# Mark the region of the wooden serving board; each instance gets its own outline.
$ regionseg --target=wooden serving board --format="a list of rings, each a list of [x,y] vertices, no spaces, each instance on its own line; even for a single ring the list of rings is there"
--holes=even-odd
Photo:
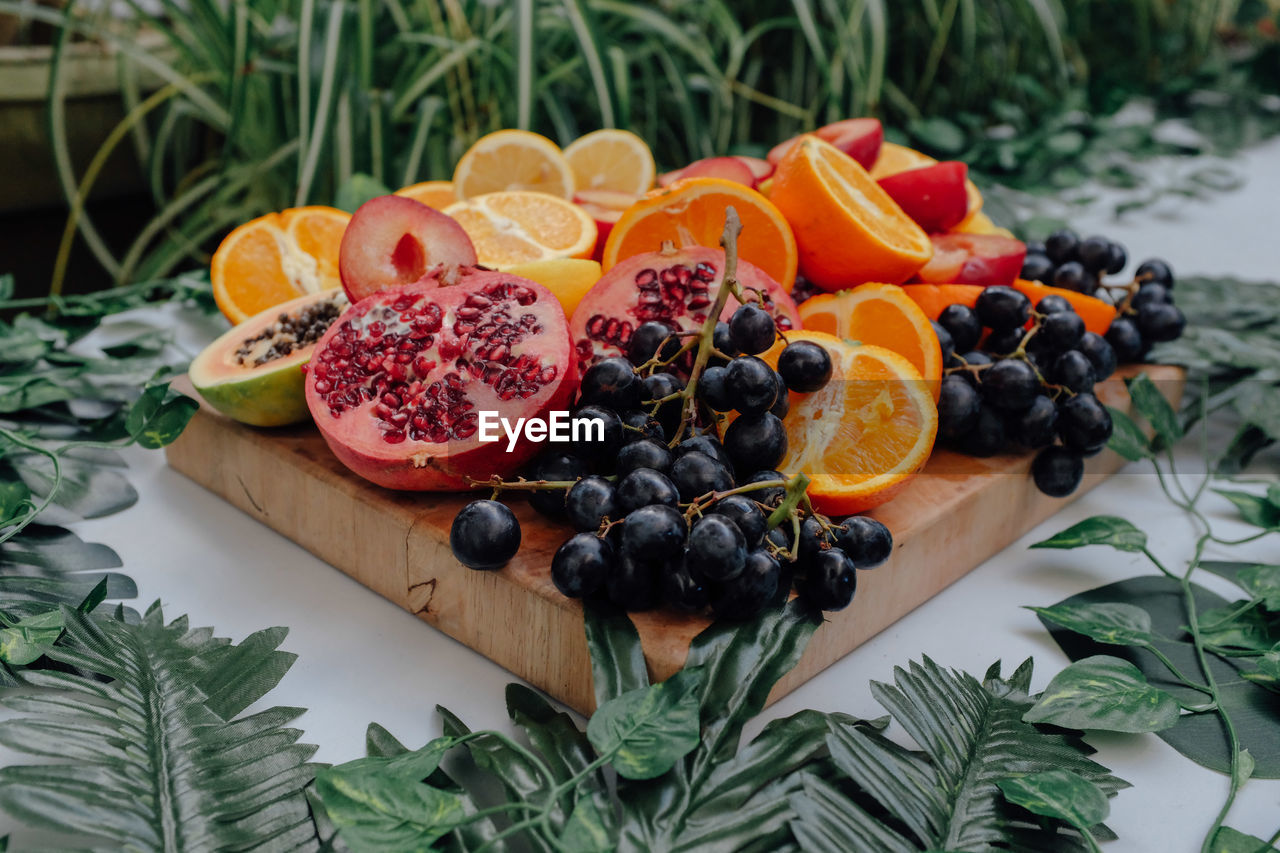
[[[178,441],[166,450],[172,467],[352,577],[580,712],[587,713],[595,706],[580,602],[562,597],[548,576],[552,554],[572,532],[539,516],[520,499],[511,503],[524,531],[521,550],[502,572],[473,572],[455,561],[448,546],[449,527],[458,509],[476,495],[393,492],[371,484],[351,473],[334,457],[313,425],[265,430],[243,426],[203,405]],[[850,608],[831,615],[815,635],[797,666],[777,684],[769,701],[782,697],[988,559],[1070,501],[1041,495],[1030,478],[1031,454],[978,459],[938,450],[920,475],[894,500],[871,513],[890,527],[895,539],[894,554],[885,566],[859,573],[857,594]],[[660,610],[633,614],[653,680],[664,679],[682,667],[691,641],[709,620]],[[1114,453],[1106,451],[1086,461],[1086,474],[1077,496],[1096,486],[1125,463]],[[1177,367],[1143,367],[1174,402],[1181,394],[1184,376]],[[1130,368],[1097,387],[1102,401],[1127,412],[1130,401],[1119,376],[1133,374]]]

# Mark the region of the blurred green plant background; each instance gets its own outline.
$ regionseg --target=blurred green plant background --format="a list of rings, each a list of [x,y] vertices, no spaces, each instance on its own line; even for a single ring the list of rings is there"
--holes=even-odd
[[[1125,164],[1135,155],[1184,150],[1229,151],[1280,127],[1280,48],[1276,39],[1278,0],[661,0],[655,3],[598,0],[158,0],[159,14],[131,0],[132,19],[108,23],[71,5],[59,10],[0,0],[0,9],[55,26],[49,109],[55,154],[68,148],[59,102],[65,72],[56,58],[71,39],[96,39],[117,48],[127,116],[104,147],[131,146],[141,160],[158,213],[124,253],[112,253],[82,209],[99,167],[71,175],[68,157],[57,156],[77,232],[117,283],[152,279],[207,260],[209,246],[229,228],[264,212],[307,203],[331,203],[353,175],[367,174],[388,187],[450,176],[457,157],[481,134],[503,127],[530,128],[563,143],[603,125],[630,128],[648,140],[662,169],[718,153],[760,153],[788,135],[843,117],[874,114],[885,120],[889,138],[970,163],[978,176],[1021,188],[1058,189],[1092,178],[1121,183],[1135,179]],[[1168,143],[1153,131],[1163,115],[1189,116],[1195,136]],[[1147,119],[1122,124],[1106,118],[1139,95],[1147,101]],[[141,29],[163,35],[159,50],[140,45]]]

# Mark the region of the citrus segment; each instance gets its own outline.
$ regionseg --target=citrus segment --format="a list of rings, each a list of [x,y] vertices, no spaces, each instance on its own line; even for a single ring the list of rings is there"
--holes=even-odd
[[[596,225],[589,215],[571,202],[542,193],[523,191],[506,191],[486,194],[453,204],[444,211],[461,225],[474,244],[479,264],[496,267],[560,257],[588,257],[596,242]]]
[[[777,165],[769,198],[780,209],[794,230],[799,253],[799,268],[806,278],[825,290],[835,290],[869,281],[903,282],[930,259],[933,249],[928,237],[901,209],[855,160],[815,136],[804,136]]]
[[[985,287],[980,285],[952,284],[911,284],[902,286],[904,293],[918,305],[929,319],[936,320],[944,309],[951,304],[960,304],[972,308]]]
[[[603,190],[639,194],[648,191],[654,183],[656,168],[652,154],[647,144],[637,135],[628,131],[615,129],[603,129],[584,135],[572,143],[562,152],[573,173],[576,190]]]
[[[571,316],[584,295],[599,281],[602,275],[601,265],[595,260],[576,258],[558,258],[510,265],[504,267],[504,271],[536,282],[544,286],[556,296],[567,316]]]
[[[458,200],[452,181],[435,180],[417,183],[395,191],[395,195],[411,198],[434,209],[443,211],[447,207]]]
[[[807,330],[827,332],[845,340],[884,347],[907,358],[927,382],[936,401],[940,388],[943,366],[939,342],[928,317],[900,286],[870,282],[855,289],[814,296],[799,306],[802,326]]]
[[[243,224],[228,234],[214,254],[210,270],[213,293],[219,309],[234,325],[266,309],[306,294],[339,287],[338,254],[342,234],[350,216],[334,208],[314,206],[267,214]]]
[[[1047,295],[1058,295],[1067,300],[1084,322],[1087,331],[1100,335],[1105,335],[1116,315],[1116,309],[1111,305],[1095,297],[1067,289],[1047,286],[1040,283],[1019,279],[1014,282],[1013,287],[1027,296],[1033,306]]]
[[[680,247],[692,244],[718,248],[723,231],[727,207],[734,206],[744,226],[739,241],[739,256],[765,271],[789,292],[794,284],[797,266],[796,242],[789,225],[779,209],[761,194],[741,184],[719,178],[695,177],[679,180],[664,188],[655,190],[624,212],[613,228],[604,249],[602,264],[606,271],[621,261],[640,253],[657,251],[668,241]]]
[[[952,232],[979,234],[987,234],[1001,236],[1013,239],[1015,236],[1013,232],[1006,228],[996,225],[983,211],[971,211],[961,222],[952,228]]]
[[[458,199],[467,199],[495,191],[518,190],[541,192],[567,199],[572,198],[574,187],[572,170],[558,146],[546,137],[528,131],[509,129],[494,132],[480,138],[464,154],[456,166],[452,182]]]
[[[937,433],[937,409],[919,373],[904,357],[882,347],[850,344],[826,333],[801,330],[787,333],[788,341],[807,340],[823,346],[833,358],[833,376],[824,388],[811,394],[792,394],[790,412],[784,420],[788,437],[788,450],[778,470],[806,472],[811,481],[807,494],[816,508],[829,515],[839,516],[864,511],[884,503],[901,490],[927,461]],[[783,345],[781,341],[761,357],[775,367]]]

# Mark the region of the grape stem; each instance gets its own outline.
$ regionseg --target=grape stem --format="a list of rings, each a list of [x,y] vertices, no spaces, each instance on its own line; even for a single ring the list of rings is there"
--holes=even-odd
[[[695,513],[700,516],[704,507],[710,506],[722,499],[733,495],[744,494],[767,488],[780,487],[787,487],[790,481],[782,479],[771,480],[754,482],[723,491],[710,491],[692,501],[685,513],[687,519],[692,518]]]
[[[786,484],[786,492],[782,501],[767,518],[767,529],[772,530],[790,517],[802,500],[808,502],[807,488],[810,483],[809,477],[801,471],[789,479]]]
[[[697,337],[697,352],[686,387],[680,392],[683,399],[680,423],[668,445],[674,447],[682,440],[686,431],[691,425],[696,413],[696,390],[698,381],[709,360],[714,348],[713,340],[715,327],[730,296],[740,292],[736,277],[738,257],[738,238],[743,227],[738,213],[732,205],[726,208],[726,220],[720,243],[725,252],[725,264],[723,277],[714,302]]]
[[[504,481],[499,475],[494,475],[486,480],[479,480],[469,477],[464,478],[468,487],[475,489],[493,488],[496,494],[501,491],[508,490],[541,491],[560,489],[569,489],[579,481],[526,480],[523,476],[514,481]],[[609,475],[605,479],[613,480],[615,476]]]

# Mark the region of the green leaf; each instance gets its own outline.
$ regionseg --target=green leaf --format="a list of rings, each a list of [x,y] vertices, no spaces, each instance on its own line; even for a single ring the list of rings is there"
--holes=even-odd
[[[616,848],[616,840],[606,826],[603,816],[593,800],[589,798],[583,798],[578,801],[570,817],[560,838],[561,849],[583,853],[608,853]]]
[[[1114,657],[1100,655],[1074,662],[1053,678],[1033,708],[1022,719],[1034,723],[1048,723],[1066,728],[1095,731],[1134,732],[1152,732],[1170,728],[1178,722],[1181,707],[1173,696],[1149,684],[1141,671],[1130,662]]]
[[[1153,457],[1149,440],[1134,420],[1121,410],[1108,406],[1113,426],[1113,432],[1106,446],[1130,462]]]
[[[334,206],[349,213],[353,213],[362,205],[373,198],[389,194],[391,190],[381,182],[370,175],[362,173],[356,173],[338,189],[334,199]]]
[[[1257,658],[1226,658],[1210,654],[1207,660],[1219,688],[1222,705],[1234,720],[1241,747],[1248,749],[1255,761],[1254,778],[1280,779],[1280,721],[1274,713],[1275,694],[1241,676]],[[1110,584],[1071,597],[1064,603],[1077,604],[1123,601],[1140,607],[1151,615],[1155,647],[1166,655],[1180,671],[1196,678],[1201,672],[1198,657],[1184,630],[1186,619],[1185,604],[1179,583],[1163,576],[1148,575]],[[1148,682],[1187,704],[1204,704],[1205,695],[1172,678],[1164,664],[1142,649],[1102,645],[1082,635],[1046,623],[1055,641],[1073,661],[1100,654],[1111,654],[1135,664],[1145,675]],[[1221,773],[1230,773],[1230,745],[1217,714],[1182,714],[1175,726],[1156,733],[1162,740],[1195,762]],[[1217,594],[1193,584],[1196,606],[1203,622],[1208,623],[1214,610],[1228,611],[1232,604]]]
[[[610,755],[610,763],[619,774],[628,779],[650,779],[665,773],[679,760],[699,745],[700,735],[698,693],[704,674],[700,668],[685,668],[661,683],[632,690],[602,705],[588,722],[587,737],[599,755]]]
[[[596,601],[584,606],[584,625],[591,654],[593,682],[597,706],[602,706],[607,702],[630,691],[649,685],[647,669],[638,635],[626,612]]]
[[[1260,685],[1276,692],[1280,692],[1280,651],[1270,651],[1263,655],[1253,659],[1256,669],[1242,672],[1242,676],[1254,683]]]
[[[1022,720],[1034,701],[1016,686],[1031,676],[1027,665],[1006,681],[1000,678],[998,665],[989,670],[985,686],[970,675],[945,670],[927,658],[905,669],[895,668],[893,685],[873,683],[873,692],[920,749],[907,749],[864,724],[833,724],[827,742],[834,763],[857,796],[852,797],[819,781],[806,778],[803,794],[790,797],[798,818],[791,823],[795,835],[804,850],[862,849],[888,851],[1007,849],[1026,850],[1087,850],[1084,841],[1057,822],[1031,823],[1000,795],[997,781],[1055,770],[1071,771],[1110,794],[1126,785],[1087,757],[1093,751],[1075,734],[1042,730]]]
[[[1213,489],[1214,492],[1228,499],[1236,506],[1245,522],[1257,527],[1268,529],[1280,527],[1280,509],[1275,506],[1266,498],[1241,491]]]
[[[197,401],[184,395],[170,392],[170,396],[142,418],[135,418],[133,409],[126,420],[126,427],[129,433],[140,446],[147,449],[157,449],[166,446],[176,440],[199,408]],[[169,392],[168,386],[162,386],[164,391]]]
[[[1038,815],[1063,821],[1084,831],[1106,819],[1109,813],[1109,804],[1106,794],[1095,784],[1070,771],[1051,770],[1029,775],[998,780],[997,784],[1007,800]]]
[[[1107,545],[1121,551],[1140,552],[1145,549],[1147,540],[1146,534],[1125,519],[1113,516],[1092,516],[1058,533],[1046,540],[1032,544],[1031,548],[1071,549],[1092,545]]]
[[[1222,826],[1215,835],[1209,848],[1209,853],[1276,853],[1276,848],[1261,839],[1226,826]]]
[[[6,480],[0,482],[0,528],[4,527],[7,522],[25,512],[30,502],[31,493],[26,484],[20,480]]]
[[[462,802],[455,794],[428,786],[422,782],[435,771],[445,753],[457,740],[443,736],[432,741],[420,749],[390,757],[368,757],[322,771],[316,776],[316,791],[328,817],[338,829],[340,837],[354,853],[366,851],[425,851],[452,829],[452,825],[464,817]]]
[[[24,666],[33,662],[45,654],[53,645],[62,633],[63,623],[61,611],[56,609],[28,616],[12,623],[0,616],[6,627],[0,630],[0,661],[13,666]]]
[[[1238,579],[1241,586],[1254,598],[1262,599],[1262,607],[1274,613],[1280,613],[1280,565],[1268,564],[1269,565],[1258,564],[1239,570]]]
[[[1027,608],[1049,621],[1099,642],[1114,645],[1130,645],[1145,646],[1151,643],[1151,616],[1140,608],[1129,604],[1108,602],[1104,603],[1079,605],[1061,604],[1046,608],[1038,607]]]
[[[1181,438],[1183,433],[1178,417],[1172,406],[1145,372],[1125,381],[1134,407],[1139,413],[1145,417],[1155,430],[1158,437],[1166,447]]]
[[[111,848],[160,849],[172,845],[175,831],[212,849],[243,849],[255,846],[295,849],[314,843],[314,830],[303,790],[315,775],[308,761],[315,748],[297,742],[302,732],[285,727],[303,712],[295,708],[269,708],[244,717],[214,713],[208,697],[228,695],[223,685],[233,682],[242,707],[259,699],[276,684],[288,667],[273,649],[262,649],[252,656],[206,629],[190,629],[184,617],[166,625],[158,604],[136,624],[92,617],[63,606],[64,640],[46,652],[47,656],[88,676],[66,671],[24,671],[27,686],[6,692],[2,703],[20,715],[0,728],[0,741],[13,750],[42,758],[41,764],[0,768],[0,807],[18,819],[50,831],[95,838]]]

